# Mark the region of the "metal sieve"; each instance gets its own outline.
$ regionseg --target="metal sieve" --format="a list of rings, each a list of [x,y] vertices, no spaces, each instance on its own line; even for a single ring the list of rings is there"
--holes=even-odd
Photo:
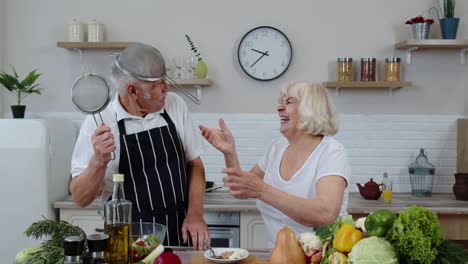
[[[129,46],[119,54],[116,55],[114,64],[121,72],[135,79],[146,81],[157,81],[163,79],[168,82],[171,86],[175,88],[192,101],[198,105],[201,103],[199,99],[180,86],[176,81],[166,75],[165,61],[159,50],[151,46],[142,43],[138,43]]]
[[[83,113],[92,115],[94,120],[97,128],[99,125],[95,115],[97,114],[101,120],[101,124],[104,124],[104,122],[100,112],[105,109],[108,105],[111,99],[111,91],[104,78],[98,75],[90,74],[84,74],[85,68],[84,66],[82,76],[77,79],[74,83],[71,90],[71,94],[72,100],[76,108]],[[112,159],[115,159],[115,154],[113,151],[112,155]]]

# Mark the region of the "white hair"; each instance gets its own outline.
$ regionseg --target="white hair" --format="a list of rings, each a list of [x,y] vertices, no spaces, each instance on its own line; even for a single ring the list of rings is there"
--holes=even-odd
[[[299,100],[298,110],[301,117],[301,120],[298,125],[299,129],[304,130],[308,133],[315,135],[333,135],[337,133],[338,129],[335,119],[334,106],[328,92],[322,85],[314,83],[309,83],[304,81],[300,81],[288,85],[281,90],[281,97],[292,97]]]

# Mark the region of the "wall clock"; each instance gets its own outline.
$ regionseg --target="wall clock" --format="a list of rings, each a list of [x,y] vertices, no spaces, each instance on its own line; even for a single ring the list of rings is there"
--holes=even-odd
[[[261,26],[251,30],[244,35],[238,46],[238,59],[241,67],[245,73],[256,80],[267,81],[275,79],[282,75],[288,68],[291,62],[292,56],[292,48],[288,39],[284,33],[274,27],[266,26]]]

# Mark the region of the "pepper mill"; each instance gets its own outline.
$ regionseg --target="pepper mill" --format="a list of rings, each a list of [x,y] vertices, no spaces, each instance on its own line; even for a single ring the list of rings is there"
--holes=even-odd
[[[106,234],[93,234],[88,236],[87,237],[87,242],[90,254],[91,260],[90,264],[100,264],[104,263],[104,257],[105,249],[106,249],[109,236]]]
[[[82,258],[84,242],[84,239],[80,236],[69,236],[64,239],[64,254],[65,258],[64,260],[64,264],[81,264],[83,263]]]

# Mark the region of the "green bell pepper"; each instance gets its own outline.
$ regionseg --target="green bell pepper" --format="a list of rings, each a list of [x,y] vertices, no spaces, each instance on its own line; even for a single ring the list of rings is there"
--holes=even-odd
[[[368,234],[368,236],[384,237],[393,225],[394,221],[397,219],[396,215],[392,212],[383,208],[382,210],[378,210],[371,213],[366,219],[364,224]]]

